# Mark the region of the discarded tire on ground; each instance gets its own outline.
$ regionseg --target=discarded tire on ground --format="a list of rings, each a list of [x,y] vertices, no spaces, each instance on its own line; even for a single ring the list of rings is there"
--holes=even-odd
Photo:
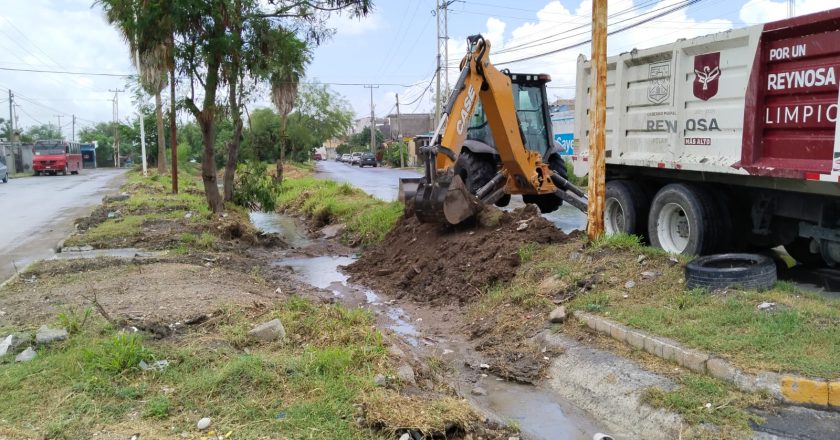
[[[711,290],[737,287],[752,290],[765,290],[771,288],[777,281],[776,266],[773,260],[765,255],[753,254],[730,253],[704,256],[695,259],[686,265],[685,270],[686,285],[689,289],[700,288]]]

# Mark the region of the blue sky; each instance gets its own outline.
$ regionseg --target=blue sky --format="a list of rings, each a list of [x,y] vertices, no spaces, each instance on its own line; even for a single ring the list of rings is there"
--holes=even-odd
[[[383,85],[374,91],[376,114],[381,117],[392,110],[397,92],[402,103],[417,100],[412,106],[402,105],[402,112],[427,111],[432,108],[431,93],[425,90],[435,66],[435,0],[375,0],[374,13],[361,20],[333,16],[330,21],[337,29],[336,35],[314,51],[314,59],[308,70],[308,79],[325,82],[399,84],[412,86]],[[0,67],[120,73],[133,72],[125,44],[113,29],[106,24],[99,9],[91,6],[92,0],[6,0],[0,10]],[[453,3],[449,16],[450,42],[450,63],[457,64],[465,49],[465,36],[482,32],[493,44],[492,60],[497,63],[533,54],[586,39],[583,35],[525,50],[508,49],[507,55],[496,52],[588,24],[591,5],[588,0],[474,0],[464,0]],[[59,114],[66,134],[70,129],[70,115],[77,115],[77,127],[111,119],[113,90],[125,88],[124,79],[99,76],[77,76],[0,71],[0,115],[8,114],[8,88],[17,94],[19,125],[24,127],[39,123],[57,123]],[[610,54],[672,42],[672,41],[787,17],[787,0],[702,0],[695,5],[609,38],[608,45]],[[572,97],[576,59],[579,53],[589,54],[589,46],[574,49],[530,61],[507,66],[516,71],[550,73],[554,79],[548,93],[560,97]],[[610,13],[626,12],[612,20],[629,20],[618,26],[633,23],[633,17],[650,10],[670,7],[683,0],[609,0]],[[334,86],[334,90],[347,98],[358,116],[369,115],[370,91],[360,86]],[[796,0],[796,15],[830,8],[837,3],[833,0]],[[133,104],[126,92],[119,99],[121,116],[129,117]],[[249,107],[268,106],[268,99],[260,99]],[[450,81],[454,82],[457,72],[454,67],[450,72]]]

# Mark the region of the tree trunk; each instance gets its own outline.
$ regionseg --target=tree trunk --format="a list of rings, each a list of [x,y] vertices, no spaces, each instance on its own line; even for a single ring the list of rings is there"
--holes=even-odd
[[[240,116],[239,118],[234,117],[234,132],[232,138],[228,143],[228,151],[227,160],[225,168],[224,181],[224,201],[231,201],[233,197],[233,187],[236,168],[238,160],[238,154],[240,149],[243,126],[243,123]]]
[[[217,182],[217,172],[214,155],[215,127],[215,122],[213,118],[206,118],[206,120],[200,117],[199,122],[202,132],[203,145],[202,168],[202,177],[205,194],[210,208],[212,212],[217,213],[223,212],[224,208],[223,202],[220,195]]]
[[[155,107],[156,115],[157,141],[158,145],[157,164],[158,174],[165,174],[167,170],[166,168],[165,145],[165,137],[162,106],[161,90],[158,90],[155,95],[156,109]]]
[[[281,117],[281,125],[280,148],[278,158],[276,164],[276,174],[275,179],[277,183],[282,183],[283,179],[283,164],[285,161],[285,156],[287,139],[286,134],[286,128],[287,116],[283,115]]]

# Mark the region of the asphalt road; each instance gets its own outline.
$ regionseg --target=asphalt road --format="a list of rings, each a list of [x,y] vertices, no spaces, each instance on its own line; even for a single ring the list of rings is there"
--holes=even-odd
[[[407,177],[420,177],[420,173],[413,170],[384,168],[380,167],[374,168],[361,168],[347,164],[333,161],[318,161],[316,165],[316,177],[349,183],[382,200],[392,201],[397,199],[399,179]],[[585,229],[586,215],[565,203],[562,207],[553,213],[544,214],[545,218],[554,223],[557,227],[566,232],[570,232],[577,229]],[[513,196],[508,208],[512,209],[523,206],[520,196]]]
[[[22,269],[29,263],[38,259],[47,258],[53,255],[57,243],[73,231],[75,219],[89,214],[105,194],[116,191],[124,179],[125,170],[105,169],[82,170],[81,175],[28,177],[12,179],[6,184],[0,184],[0,282]]]

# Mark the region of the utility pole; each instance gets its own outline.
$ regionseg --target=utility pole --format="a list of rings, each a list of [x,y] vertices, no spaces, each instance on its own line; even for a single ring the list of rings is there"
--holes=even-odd
[[[397,123],[397,137],[400,147],[400,168],[404,168],[403,145],[400,129],[401,128],[400,119],[399,94],[396,94],[396,101]]]
[[[441,92],[440,94],[441,86],[441,49],[440,45],[441,37],[441,16],[440,12],[442,0],[437,0],[436,10],[434,12],[436,19],[436,47],[437,51],[436,60],[436,84],[435,107],[435,117],[434,126],[438,125],[440,119],[441,109]]]
[[[449,85],[448,80],[448,6],[460,0],[437,0],[436,10],[433,13],[436,17],[437,64],[436,75],[436,93],[435,116],[435,127],[439,123],[443,101],[448,98]],[[441,75],[443,73],[444,85],[443,95],[441,92]]]
[[[63,139],[62,132],[61,127],[62,129],[61,122],[61,115],[55,115],[58,119],[58,127],[59,139]]]
[[[12,91],[13,90],[9,90],[9,142],[15,142],[16,135],[15,132],[15,127],[14,110],[13,112],[14,104],[14,95]]]
[[[377,85],[368,84],[370,85],[364,85],[365,88],[369,88],[371,90],[370,95],[371,126],[370,129],[370,146],[371,152],[376,156],[375,142],[376,126],[374,109],[373,94],[373,89],[380,87]]]
[[[593,0],[592,7],[592,57],[591,61],[592,77],[594,81],[594,105],[590,112],[589,157],[590,168],[589,175],[587,234],[591,241],[603,235],[604,231],[605,181],[605,132],[606,110],[606,83],[607,17],[607,0]]]
[[[76,118],[74,113],[72,116],[72,133],[71,142],[75,142],[75,126]]]
[[[795,0],[788,0],[788,18],[792,18],[795,14]]]
[[[117,89],[111,90],[109,89],[110,92],[114,92],[113,106],[114,116],[114,138],[116,158],[115,162],[115,166],[119,168],[121,167],[120,160],[121,156],[120,152],[121,140],[120,140],[119,123],[118,93],[124,92],[124,90]]]

